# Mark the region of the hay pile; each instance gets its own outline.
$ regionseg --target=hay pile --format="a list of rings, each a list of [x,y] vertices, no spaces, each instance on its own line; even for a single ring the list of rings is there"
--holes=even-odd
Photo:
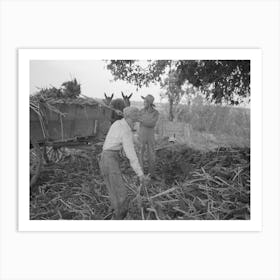
[[[129,212],[126,219],[160,219],[171,220],[175,219],[186,220],[205,220],[250,219],[250,148],[224,148],[210,152],[203,152],[192,150],[186,147],[173,145],[175,146],[158,150],[156,171],[158,179],[154,180],[147,186],[140,186],[138,181],[127,160],[123,158],[121,164],[124,180],[129,192],[130,202]],[[30,199],[30,219],[111,219],[111,211],[107,191],[99,172],[97,157],[100,152],[100,147],[95,150],[89,151],[74,150],[60,162],[47,165],[42,172],[36,187],[37,191],[32,191]]]

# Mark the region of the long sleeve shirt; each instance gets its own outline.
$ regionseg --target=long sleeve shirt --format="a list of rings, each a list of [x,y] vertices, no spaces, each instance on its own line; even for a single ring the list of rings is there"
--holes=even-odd
[[[130,162],[130,164],[133,169],[138,176],[142,176],[143,172],[134,148],[133,137],[133,133],[131,128],[124,118],[123,119],[115,121],[110,128],[105,140],[103,147],[103,150],[112,150],[117,151],[123,149],[126,155]]]
[[[139,132],[139,138],[142,145],[147,144],[153,144],[154,142],[154,137],[155,131],[154,133],[154,128],[159,117],[159,112],[153,108],[145,109],[144,107],[140,112],[139,123],[140,121]]]
[[[159,113],[156,109],[152,108],[146,109],[144,108],[140,110],[140,126],[148,128],[154,128],[159,117]]]

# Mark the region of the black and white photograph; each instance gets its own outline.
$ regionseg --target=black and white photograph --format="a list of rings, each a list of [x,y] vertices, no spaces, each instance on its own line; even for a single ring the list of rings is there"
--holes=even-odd
[[[207,0],[153,1],[133,0],[95,1],[65,0],[61,1],[1,0],[0,5],[0,132],[0,279],[13,280],[67,280],[110,280],[152,279],[157,280],[214,280],[234,279],[279,280],[279,229],[280,101],[279,88],[280,4],[278,0]]]
[[[30,60],[30,91],[29,100],[30,142],[29,161],[30,165],[29,220],[251,220],[250,138],[251,76],[251,61],[243,59],[148,59],[120,60],[101,59],[99,60]]]

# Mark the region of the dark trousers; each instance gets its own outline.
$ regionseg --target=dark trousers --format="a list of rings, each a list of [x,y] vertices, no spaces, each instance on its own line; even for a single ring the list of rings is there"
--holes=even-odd
[[[114,219],[122,219],[126,216],[128,208],[127,190],[125,186],[123,181],[119,164],[120,160],[119,151],[110,151],[106,150],[108,151],[103,151],[101,155],[100,166],[101,173],[103,177],[108,191],[111,204],[114,211]]]
[[[147,151],[148,167],[148,172],[149,172],[151,176],[153,176],[155,171],[155,141],[154,130],[155,129],[151,128],[140,127],[139,134],[139,138],[141,145],[140,162],[142,169],[144,166],[144,159],[145,151]]]

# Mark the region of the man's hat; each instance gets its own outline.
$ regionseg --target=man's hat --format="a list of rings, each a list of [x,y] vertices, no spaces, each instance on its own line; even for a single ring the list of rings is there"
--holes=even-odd
[[[151,95],[149,94],[145,97],[141,96],[141,98],[147,101],[147,103],[153,106],[156,106],[152,103],[154,102],[154,97]]]

